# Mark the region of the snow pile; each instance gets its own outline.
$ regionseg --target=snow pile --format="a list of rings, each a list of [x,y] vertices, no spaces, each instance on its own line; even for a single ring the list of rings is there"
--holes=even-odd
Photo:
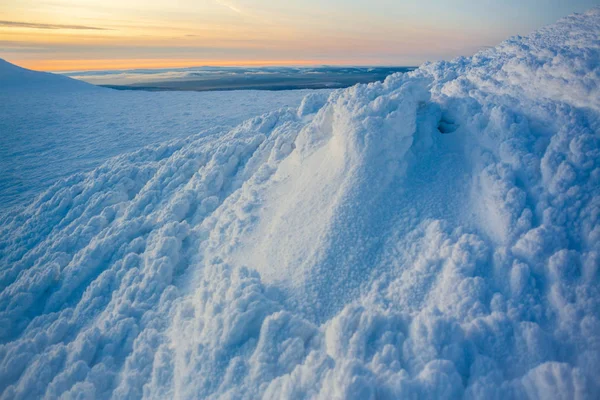
[[[600,8],[565,19],[526,38],[515,38],[471,58],[426,65],[409,74],[392,76],[383,83],[357,86],[343,91],[307,96],[298,110],[282,109],[248,121],[227,133],[216,130],[116,157],[87,175],[77,175],[55,185],[28,207],[5,213],[0,222],[0,386],[3,398],[327,398],[597,398],[600,394],[600,102]]]

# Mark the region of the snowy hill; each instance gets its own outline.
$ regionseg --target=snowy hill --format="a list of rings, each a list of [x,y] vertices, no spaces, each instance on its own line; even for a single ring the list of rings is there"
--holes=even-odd
[[[185,138],[208,129],[226,131],[248,119],[273,109],[285,107],[298,107],[307,91],[280,91],[275,93],[256,91],[242,91],[201,93],[193,92],[128,92],[84,86],[69,90],[70,85],[50,86],[50,90],[37,90],[42,85],[24,84],[22,79],[20,87],[30,87],[23,92],[18,89],[0,90],[0,207],[0,211],[31,201],[57,181],[77,173],[86,172],[98,167],[109,158],[168,140]]]
[[[277,110],[248,121],[225,133],[212,131],[119,156],[86,175],[76,175],[55,185],[29,206],[0,216],[0,390],[3,398],[274,398],[372,399],[403,398],[597,398],[600,394],[600,149],[600,8],[569,17],[526,38],[514,38],[470,58],[424,65],[413,73],[392,75],[385,82],[307,96],[299,108]]]
[[[34,71],[19,67],[0,58],[0,91],[3,92],[20,90],[35,91],[58,91],[62,92],[85,91],[95,90],[98,91],[105,90],[90,84],[61,75],[44,72]]]

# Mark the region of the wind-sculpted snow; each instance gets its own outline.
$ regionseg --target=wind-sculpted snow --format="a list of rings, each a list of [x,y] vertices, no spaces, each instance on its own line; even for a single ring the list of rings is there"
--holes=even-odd
[[[188,136],[218,126],[231,128],[250,118],[281,107],[297,107],[309,91],[280,91],[172,92],[120,91],[96,87],[61,76],[25,70],[0,60],[0,210],[30,202],[59,179],[68,177],[76,173],[93,170],[109,159],[124,153],[138,150],[142,147]],[[22,75],[10,74],[15,68]],[[22,78],[32,76],[37,79]]]
[[[218,129],[117,157],[91,172],[60,181],[28,207],[5,212],[0,222],[0,385],[3,398],[314,398],[331,399],[444,398],[591,399],[600,397],[600,92],[600,8],[564,19],[526,38],[514,38],[470,58],[425,65],[412,73],[391,76],[384,82],[307,96],[298,110],[289,108],[263,115],[226,132]]]

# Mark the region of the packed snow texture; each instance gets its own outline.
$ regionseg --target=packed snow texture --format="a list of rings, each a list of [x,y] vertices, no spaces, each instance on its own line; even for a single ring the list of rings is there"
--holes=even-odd
[[[0,222],[0,389],[3,398],[259,398],[386,399],[390,398],[581,399],[600,397],[600,220],[600,8],[564,19],[525,38],[517,37],[469,58],[424,65],[413,73],[393,75],[384,82],[306,97],[298,109],[281,109],[250,120],[229,131],[217,130],[152,146],[110,160],[86,175],[75,175],[53,186],[27,207],[5,213]]]
[[[191,92],[126,92],[100,88],[62,76],[24,70],[0,59],[0,209],[31,201],[59,179],[98,167],[109,158],[153,144],[177,138],[184,138],[202,131],[219,127],[229,129],[250,118],[281,107],[298,107],[302,99],[309,91],[284,91],[278,92],[242,91],[203,93]]]

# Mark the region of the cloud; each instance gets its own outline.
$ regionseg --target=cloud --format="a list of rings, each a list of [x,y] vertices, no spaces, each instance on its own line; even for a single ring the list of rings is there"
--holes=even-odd
[[[228,2],[227,2],[220,0],[215,0],[216,3],[225,7],[236,13],[242,14],[243,13],[241,9],[240,9],[236,6]]]
[[[79,25],[48,24],[38,23],[33,23],[14,21],[0,21],[0,27],[20,27],[38,29],[48,29],[53,30],[64,29],[87,30],[110,30],[112,29],[96,27]]]

